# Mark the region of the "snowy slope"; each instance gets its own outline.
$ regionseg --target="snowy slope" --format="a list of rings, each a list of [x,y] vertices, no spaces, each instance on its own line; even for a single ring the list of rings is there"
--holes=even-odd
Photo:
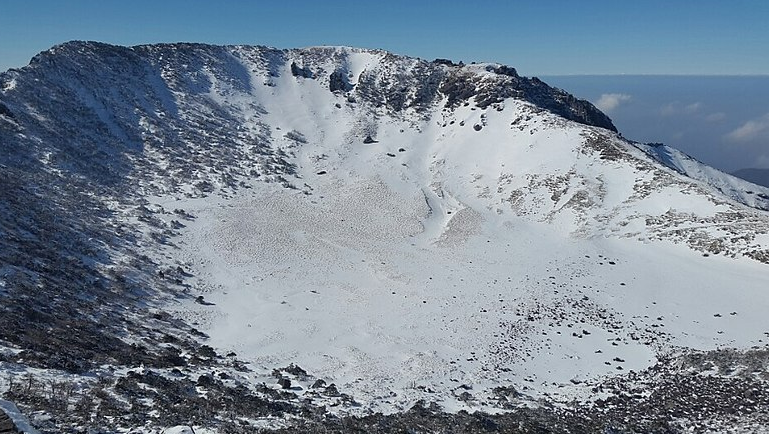
[[[704,164],[678,150],[662,144],[635,144],[642,150],[663,164],[691,178],[702,182],[717,189],[726,196],[734,200],[741,202],[758,209],[769,210],[769,188],[750,182],[730,174],[725,173]]]
[[[285,365],[292,362],[343,387],[375,410],[393,411],[434,395],[447,408],[484,408],[482,397],[499,384],[509,382],[536,396],[543,393],[564,397],[591,392],[589,387],[573,391],[573,383],[651,365],[657,356],[681,347],[707,349],[725,345],[749,347],[764,339],[767,275],[755,261],[704,257],[712,243],[725,243],[722,231],[740,230],[746,219],[729,217],[731,212],[743,212],[762,222],[766,216],[701,192],[701,186],[650,164],[639,151],[610,133],[565,122],[512,99],[486,111],[464,106],[450,111],[437,107],[424,122],[387,118],[361,131],[354,116],[333,116],[336,98],[314,81],[298,80],[284,73],[275,93],[258,96],[267,112],[262,119],[277,129],[298,132],[307,142],[292,149],[305,193],[257,186],[245,196],[219,202],[157,199],[166,208],[179,206],[198,217],[183,233],[182,257],[198,273],[197,289],[214,305],[193,308],[189,316],[201,323],[216,347],[232,350],[258,366]],[[459,400],[464,384],[480,395],[473,403]],[[741,246],[729,244],[730,251],[767,242],[758,236]],[[377,143],[363,144],[363,138],[374,131]],[[734,313],[725,322],[712,315]],[[301,95],[301,104],[292,103],[289,95]]]
[[[493,412],[608,397],[593,390],[599,385],[688,350],[745,349],[765,346],[769,300],[769,218],[764,191],[697,163],[672,148],[637,145],[620,137],[607,117],[586,102],[497,64],[459,65],[402,57],[381,51],[334,47],[282,50],[260,47],[183,44],[119,47],[95,43],[68,43],[39,54],[28,67],[0,75],[0,164],[10,169],[0,228],[4,234],[0,294],[8,303],[3,315],[16,321],[35,309],[33,328],[58,331],[73,321],[84,339],[62,339],[43,332],[21,336],[3,330],[2,344],[8,354],[26,354],[21,364],[86,374],[113,366],[109,375],[159,390],[153,371],[182,382],[196,379],[199,396],[214,395],[199,377],[239,378],[260,394],[276,399],[275,368],[295,364],[309,375],[279,370],[293,382],[282,402],[328,405],[332,413],[401,412],[420,400],[437,403],[450,412],[461,409]],[[345,395],[317,393],[311,386],[317,378],[336,385]],[[64,348],[81,362],[76,368],[46,356]],[[500,387],[521,392],[517,398],[500,400]],[[175,418],[166,424],[182,426],[193,422]],[[221,363],[210,352],[230,357]],[[58,308],[47,307],[51,293]],[[70,286],[80,297],[67,297]]]

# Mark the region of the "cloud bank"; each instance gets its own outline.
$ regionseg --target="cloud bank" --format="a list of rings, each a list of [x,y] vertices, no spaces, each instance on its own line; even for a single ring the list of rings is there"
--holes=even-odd
[[[706,121],[716,123],[716,122],[720,122],[726,119],[726,114],[722,112],[717,112],[707,115],[705,118]]]
[[[743,142],[760,138],[764,138],[769,140],[769,113],[760,118],[747,121],[743,125],[728,133],[725,137],[729,140],[735,142]]]
[[[612,111],[618,107],[623,103],[630,101],[632,99],[631,95],[627,94],[617,93],[608,93],[606,94],[602,94],[599,99],[595,102],[595,106],[602,111],[607,113]]]
[[[683,114],[690,115],[697,113],[701,109],[703,105],[701,102],[695,102],[687,105],[683,105],[678,102],[673,102],[663,106],[660,110],[661,115],[666,116],[671,116]]]

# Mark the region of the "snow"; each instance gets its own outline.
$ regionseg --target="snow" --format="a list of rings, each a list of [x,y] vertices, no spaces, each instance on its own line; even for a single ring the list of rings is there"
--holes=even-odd
[[[216,202],[189,199],[173,202],[197,217],[183,232],[180,255],[197,277],[197,289],[212,306],[183,303],[168,308],[196,323],[210,338],[210,344],[224,352],[232,351],[262,370],[294,363],[352,395],[368,409],[389,412],[405,408],[420,398],[437,399],[447,408],[485,408],[480,398],[470,405],[457,399],[459,385],[469,385],[480,395],[499,384],[512,384],[532,396],[589,397],[590,390],[575,383],[648,367],[658,355],[681,348],[749,347],[760,343],[767,321],[769,279],[762,266],[746,259],[704,257],[681,243],[651,240],[643,216],[675,211],[714,216],[721,208],[705,196],[688,194],[675,182],[632,200],[636,186],[659,176],[620,162],[598,160],[581,147],[590,128],[567,123],[542,113],[522,128],[511,127],[512,120],[528,112],[528,103],[506,99],[501,111],[461,107],[450,113],[437,109],[421,123],[383,116],[374,125],[349,105],[335,106],[340,100],[317,81],[293,77],[284,70],[272,86],[258,85],[265,77],[253,75],[253,96],[267,112],[258,119],[273,127],[273,138],[294,130],[306,138],[307,144],[283,146],[295,156],[301,180],[312,194],[255,182],[247,193]],[[350,54],[350,71],[356,76],[376,60],[370,54]],[[516,210],[509,197],[518,189],[529,189]],[[377,143],[363,145],[364,131],[374,126]],[[634,159],[643,155],[613,138]],[[551,205],[540,200],[561,194]]]
[[[769,209],[769,188],[757,185],[736,177],[704,164],[678,150],[665,145],[635,144],[642,150],[665,165],[691,178],[705,183],[716,188],[732,199],[762,209]]]
[[[445,224],[440,238],[431,244],[419,230],[419,221],[428,217],[417,196],[400,202],[379,180],[356,180],[357,186],[337,198],[316,199],[279,190],[207,209],[186,208],[199,217],[190,226],[185,250],[198,272],[208,301],[216,306],[194,308],[214,346],[239,355],[264,369],[296,363],[318,377],[335,383],[382,410],[393,410],[417,398],[408,385],[422,385],[450,396],[450,389],[464,383],[486,388],[502,382],[531,378],[544,390],[557,389],[571,380],[615,373],[616,366],[602,363],[615,357],[625,359],[624,369],[642,369],[653,362],[656,348],[592,322],[578,323],[580,311],[568,313],[576,319],[558,327],[548,325],[555,317],[549,315],[518,336],[499,325],[521,323],[515,309],[527,312],[561,306],[565,300],[585,298],[619,316],[625,328],[642,330],[662,317],[671,337],[661,348],[680,346],[707,349],[723,345],[746,346],[757,344],[767,324],[765,291],[769,280],[753,262],[702,257],[680,246],[662,244],[652,250],[632,240],[565,240],[544,225],[512,220],[507,225],[488,217],[453,226],[461,211]],[[598,255],[613,259],[616,265],[599,265]],[[714,318],[713,313],[739,312],[728,319]],[[391,390],[398,398],[377,400]],[[612,347],[607,340],[621,338],[619,347]],[[577,340],[570,333],[591,331]],[[486,367],[511,369],[505,373]]]
[[[353,78],[350,83],[357,83],[362,72],[378,64],[382,56],[374,54],[370,52],[352,52],[347,58],[348,72]]]
[[[16,79],[11,78],[7,81],[3,83],[3,87],[2,92],[9,91],[15,89],[17,84]]]

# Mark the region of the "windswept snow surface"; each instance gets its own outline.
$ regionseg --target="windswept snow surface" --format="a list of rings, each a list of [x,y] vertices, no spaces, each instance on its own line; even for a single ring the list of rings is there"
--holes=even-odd
[[[735,200],[760,209],[769,210],[769,188],[755,184],[735,176],[706,165],[676,149],[662,144],[637,144],[638,147],[663,164],[691,178],[715,187],[725,195]]]
[[[671,173],[637,167],[649,163],[643,153],[603,130],[573,124],[541,112],[532,118],[529,104],[511,99],[485,111],[465,106],[452,111],[436,109],[420,119],[362,115],[314,80],[298,79],[283,70],[272,86],[253,85],[253,96],[266,112],[260,117],[298,164],[300,189],[256,182],[233,198],[155,198],[165,209],[180,208],[196,217],[183,231],[180,256],[196,277],[195,290],[205,297],[204,304],[181,303],[170,307],[210,336],[210,344],[223,353],[232,351],[267,375],[271,367],[294,363],[350,394],[367,409],[389,412],[404,409],[423,397],[452,409],[493,409],[484,398],[493,387],[511,384],[533,398],[547,395],[557,400],[594,395],[586,384],[601,377],[646,368],[657,356],[685,348],[749,347],[760,344],[769,327],[766,266],[750,259],[706,255],[667,233],[682,230],[678,226],[651,228],[647,218],[664,214],[710,216],[715,220],[707,225],[684,218],[680,223],[707,234],[722,229],[716,217],[737,205],[690,192],[698,187]],[[598,160],[591,145],[597,135],[621,156]],[[353,56],[350,71],[364,68],[373,59]],[[376,138],[376,143],[363,144],[366,134]],[[459,399],[469,389],[473,400]],[[251,83],[261,83],[265,77],[254,76]]]

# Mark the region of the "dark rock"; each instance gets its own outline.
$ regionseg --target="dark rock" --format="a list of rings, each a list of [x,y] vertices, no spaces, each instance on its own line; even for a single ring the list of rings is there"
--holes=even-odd
[[[201,345],[198,349],[197,356],[199,357],[212,358],[216,358],[217,354],[213,348],[207,345]]]
[[[491,71],[497,74],[518,78],[519,76],[515,68],[509,66],[503,65],[500,66],[491,68]]]
[[[454,63],[452,60],[448,59],[440,58],[437,58],[431,62],[438,65],[443,65],[447,66],[458,67],[464,66],[464,64],[461,60],[459,63]]]
[[[329,87],[331,92],[338,92],[336,91],[346,92],[352,89],[353,87],[347,80],[346,75],[341,71],[337,70],[330,74],[329,79]]]
[[[279,379],[278,378],[278,383],[281,387],[283,389],[290,389],[291,387],[291,380],[287,378],[283,377]]]
[[[20,433],[20,432],[15,425],[8,415],[0,408],[0,434],[16,434]]]
[[[341,394],[338,389],[334,383],[331,384],[324,388],[324,394],[331,397],[336,397],[341,396]]]
[[[13,118],[14,116],[10,109],[5,105],[1,102],[0,103],[0,115],[3,115],[8,117]]]
[[[284,371],[300,378],[304,378],[308,376],[308,373],[303,369],[297,365],[296,365],[292,363],[287,367],[282,370]]]
[[[451,108],[455,107],[472,97],[476,95],[476,86],[473,75],[466,73],[455,73],[445,77],[440,86],[440,92],[447,96],[447,101],[446,105]]]
[[[213,377],[209,375],[201,375],[198,378],[197,383],[200,387],[201,386],[205,387],[213,385],[215,381]]]
[[[314,78],[313,72],[307,67],[299,67],[296,62],[292,62],[290,66],[291,71],[292,75],[296,77],[300,77],[310,79]]]

